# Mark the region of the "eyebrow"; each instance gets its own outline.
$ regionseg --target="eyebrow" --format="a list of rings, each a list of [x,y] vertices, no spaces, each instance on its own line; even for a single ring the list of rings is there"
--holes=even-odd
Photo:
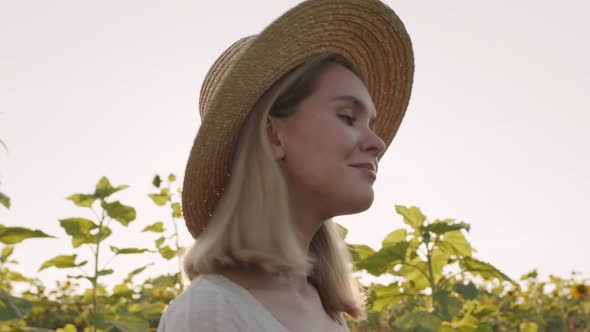
[[[333,100],[342,100],[347,101],[352,103],[356,109],[360,109],[365,111],[366,113],[368,109],[366,105],[359,99],[353,96],[349,95],[340,95],[342,96],[337,96],[332,99]],[[371,128],[374,128],[375,126],[376,117],[374,115],[370,120],[369,124]]]

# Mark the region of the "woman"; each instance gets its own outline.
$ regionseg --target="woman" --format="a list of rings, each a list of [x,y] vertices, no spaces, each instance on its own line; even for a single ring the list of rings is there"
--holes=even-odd
[[[348,331],[342,313],[360,321],[365,318],[365,295],[352,273],[350,256],[332,217],[366,211],[374,200],[373,188],[378,163],[396,133],[409,101],[414,68],[411,43],[403,24],[391,9],[377,0],[308,0],[289,10],[257,35],[246,37],[231,45],[216,61],[207,74],[200,95],[201,126],[193,145],[186,169],[182,197],[187,227],[196,240],[183,261],[191,285],[168,306],[160,321],[159,331]]]

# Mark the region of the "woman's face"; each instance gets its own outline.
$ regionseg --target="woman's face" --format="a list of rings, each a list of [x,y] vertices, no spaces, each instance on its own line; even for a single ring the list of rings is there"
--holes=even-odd
[[[374,119],[376,111],[368,91],[362,81],[351,71],[339,64],[329,64],[319,78],[317,89],[299,104],[298,110],[288,118],[280,119],[272,118],[271,141],[275,158],[278,159],[287,179],[291,196],[294,200],[295,209],[312,209],[311,212],[325,219],[335,216],[357,213],[367,210],[371,205],[374,198],[373,185],[374,179],[358,168],[350,166],[354,164],[367,163],[372,164],[377,172],[377,155],[385,148],[385,144],[374,132]]]

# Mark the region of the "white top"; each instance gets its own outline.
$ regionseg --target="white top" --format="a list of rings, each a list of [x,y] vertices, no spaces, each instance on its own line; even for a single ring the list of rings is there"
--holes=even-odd
[[[235,332],[239,331],[256,332],[270,331],[275,332],[290,332],[287,328],[280,323],[261,302],[245,289],[222,275],[214,274],[205,274],[194,278],[188,288],[169,304],[161,317],[157,332],[205,331],[210,332]],[[341,324],[328,332],[350,332],[345,322],[341,320]]]

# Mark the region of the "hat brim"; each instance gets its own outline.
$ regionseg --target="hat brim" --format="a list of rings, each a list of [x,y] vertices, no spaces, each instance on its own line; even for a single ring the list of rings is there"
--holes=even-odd
[[[206,102],[200,101],[202,121],[193,145],[185,173],[183,192],[183,209],[187,227],[195,239],[201,233],[212,214],[221,195],[230,170],[231,158],[239,130],[249,112],[261,96],[284,74],[310,57],[328,51],[338,53],[359,66],[363,80],[373,100],[377,113],[375,132],[385,142],[386,147],[377,158],[382,157],[396,134],[409,103],[414,71],[414,60],[411,40],[402,22],[391,8],[377,0],[307,0],[292,8],[275,20],[258,35],[242,40],[243,45],[235,50],[230,63],[218,82],[209,85],[215,89],[208,94],[201,93],[202,99],[206,94]]]

